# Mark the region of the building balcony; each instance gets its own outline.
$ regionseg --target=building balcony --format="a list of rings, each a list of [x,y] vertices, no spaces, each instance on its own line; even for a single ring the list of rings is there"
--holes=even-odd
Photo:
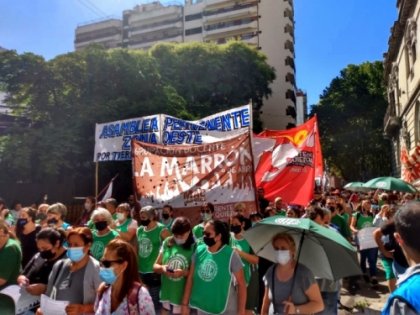
[[[252,6],[254,7],[249,7],[241,9],[232,10],[217,14],[204,16],[203,20],[205,24],[210,24],[223,22],[230,21],[242,18],[253,17],[257,16],[258,11],[256,6]]]
[[[392,108],[392,106],[388,106],[384,119],[384,135],[385,135],[392,138],[397,136],[399,131],[401,127],[401,118],[397,117]]]
[[[130,30],[129,34],[131,35],[129,36],[134,36],[136,35],[149,33],[161,31],[171,29],[182,29],[183,26],[181,21],[178,22],[170,23],[156,26],[152,27],[147,27],[135,30]]]
[[[294,106],[289,106],[291,105],[287,106],[286,110],[286,114],[287,116],[291,116],[293,119],[297,119],[296,118],[297,115],[296,110]]]
[[[179,43],[183,42],[183,38],[182,34],[177,36],[169,36],[166,38],[161,38],[157,39],[157,38],[141,40],[139,41],[132,41],[128,43],[127,47],[133,49],[145,49],[150,47],[157,43],[162,42],[172,42]]]
[[[204,0],[205,5],[205,9],[221,7],[232,4],[235,4],[236,1],[234,0]]]
[[[155,21],[159,21],[167,19],[171,19],[182,16],[182,8],[177,6],[173,6],[171,7],[167,7],[154,10],[144,11],[131,11],[129,17],[128,24],[135,24],[137,21],[142,23],[146,21],[150,21],[151,22]]]
[[[235,36],[256,31],[258,30],[258,23],[255,19],[255,21],[248,23],[233,25],[225,26],[221,25],[220,28],[216,28],[211,30],[204,30],[203,33],[204,40],[213,40],[219,38],[223,38]]]

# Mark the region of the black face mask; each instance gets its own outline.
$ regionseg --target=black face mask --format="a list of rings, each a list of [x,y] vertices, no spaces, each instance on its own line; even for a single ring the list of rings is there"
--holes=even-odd
[[[230,227],[231,233],[232,231],[235,235],[236,234],[240,233],[242,229],[240,225],[233,225]]]
[[[204,236],[203,238],[203,242],[209,247],[211,247],[215,245],[216,243],[215,239],[213,238],[215,237],[210,237]]]
[[[49,250],[45,250],[40,252],[40,256],[41,258],[49,260],[50,259],[54,257],[55,255],[51,250],[50,248]]]
[[[48,216],[44,213],[39,213],[36,215],[36,219],[42,221],[46,219],[47,217]]]
[[[150,224],[151,220],[149,219],[145,219],[147,220],[140,220],[140,224],[143,226],[148,226]]]
[[[58,220],[54,218],[47,221],[48,226],[49,225],[56,225],[58,222]]]
[[[169,214],[167,213],[163,213],[162,216],[162,218],[166,220],[169,219]]]
[[[98,231],[102,231],[106,229],[108,225],[106,221],[100,221],[95,223],[95,227]]]
[[[21,218],[17,220],[16,225],[18,228],[22,228],[28,223],[28,219]]]
[[[332,206],[328,206],[328,208],[331,212],[331,213],[335,212],[336,208],[337,207]]]

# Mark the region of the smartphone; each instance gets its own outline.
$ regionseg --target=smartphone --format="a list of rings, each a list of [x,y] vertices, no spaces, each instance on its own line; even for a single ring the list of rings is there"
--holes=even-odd
[[[174,273],[174,269],[170,268],[166,268],[166,271],[170,273]]]

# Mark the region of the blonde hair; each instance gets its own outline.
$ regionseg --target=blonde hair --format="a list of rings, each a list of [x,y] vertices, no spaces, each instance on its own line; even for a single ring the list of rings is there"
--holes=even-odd
[[[290,251],[294,254],[296,250],[296,245],[294,240],[292,236],[286,233],[282,232],[277,234],[272,238],[271,244],[272,243],[273,248],[275,248],[275,245],[276,241],[280,240],[284,240],[289,245],[290,249]]]

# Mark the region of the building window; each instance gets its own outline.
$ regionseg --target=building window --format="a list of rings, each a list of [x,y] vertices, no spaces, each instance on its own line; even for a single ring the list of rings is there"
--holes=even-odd
[[[196,34],[202,33],[202,27],[196,27],[198,28],[187,29],[185,32],[185,34],[186,36]]]
[[[416,21],[412,18],[407,21],[407,26],[405,34],[405,44],[407,52],[407,55],[406,60],[408,64],[408,68],[410,77],[413,78],[414,76],[414,65],[416,61],[416,57],[417,51],[416,47],[417,43],[417,25]]]
[[[199,13],[190,15],[186,15],[185,17],[185,21],[190,21],[200,19],[202,18],[202,14],[201,12]]]
[[[285,60],[285,65],[289,66],[294,70],[295,70],[295,66],[294,59],[292,57],[288,56],[287,56]]]

